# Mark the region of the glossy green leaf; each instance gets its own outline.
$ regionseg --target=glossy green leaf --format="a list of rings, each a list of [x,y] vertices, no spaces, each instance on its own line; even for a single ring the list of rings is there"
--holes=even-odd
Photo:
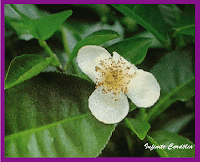
[[[159,63],[152,68],[151,71],[154,75],[160,85],[161,89],[161,94],[160,98],[156,104],[152,107],[149,113],[149,120],[153,119],[168,107],[174,102],[178,100],[183,101],[183,102],[188,100],[195,95],[195,84],[194,63],[194,53],[190,50],[186,49],[182,49],[180,50],[174,51],[165,55],[159,62]]]
[[[125,122],[128,128],[130,128],[138,137],[139,138],[142,140],[144,140],[145,136],[146,138],[147,133],[149,130],[151,126],[150,125],[148,122],[139,120],[140,119],[126,118],[125,117]]]
[[[135,9],[133,10],[132,10],[125,5],[123,4],[112,4],[113,6],[114,7],[125,15],[129,17],[145,28],[149,31],[153,33],[158,40],[167,48],[169,49],[170,48],[170,44],[168,43],[167,30],[169,30],[165,27],[167,26],[165,22],[161,12],[158,6],[159,5],[152,4],[154,5],[149,4],[147,5],[143,4],[139,4],[133,8]]]
[[[19,56],[13,59],[9,66],[7,74],[5,80],[5,87],[6,89],[18,84],[32,77],[37,75],[41,72],[51,63],[52,59],[53,58],[47,57],[49,58],[44,58],[38,55],[26,54],[25,55]]]
[[[73,76],[56,73],[42,73],[37,76],[18,85],[6,90],[5,99],[5,118],[6,122],[5,131],[6,135],[5,140],[5,156],[8,157],[97,157],[105,146],[115,128],[115,125],[107,125],[97,120],[91,113],[88,107],[88,98],[94,90],[94,84],[80,78]]]
[[[119,42],[107,48],[110,52],[114,52],[115,51],[119,53],[122,56],[127,59],[132,63],[136,65],[141,63],[144,59],[146,55],[148,47],[149,47],[152,42],[153,41],[149,38],[134,37],[134,38],[127,39]]]
[[[165,148],[163,149],[156,149],[157,153],[162,157],[195,157],[195,145],[189,140],[175,133],[173,133],[165,131],[157,131],[155,132],[154,132],[148,136],[147,136],[149,141],[153,146],[153,144],[157,146],[161,145],[165,145]]]
[[[78,42],[74,49],[73,50],[72,54],[71,54],[69,59],[71,60],[76,57],[78,50],[82,47],[86,45],[100,45],[111,40],[115,39],[120,37],[120,36],[117,32],[110,30],[101,30],[97,31],[91,34],[84,39]]]
[[[114,129],[114,125],[109,125],[105,128],[104,124],[100,123],[94,119],[95,118],[88,114],[77,117],[68,119],[55,123],[45,126],[34,129],[32,129],[11,135],[5,138],[6,148],[6,157],[96,157],[101,151],[105,146],[107,142],[112,130]]]

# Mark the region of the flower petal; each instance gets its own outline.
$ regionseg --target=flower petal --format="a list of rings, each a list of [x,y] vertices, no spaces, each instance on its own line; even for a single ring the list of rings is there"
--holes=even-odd
[[[140,69],[136,71],[136,77],[131,79],[130,83],[128,85],[128,91],[127,95],[132,101],[136,106],[146,108],[152,106],[158,99],[160,95],[160,87],[156,79],[151,73],[143,71],[143,70]]]
[[[100,61],[100,60],[109,59],[107,58],[111,57],[110,53],[105,49],[103,47],[92,45],[87,45],[89,46],[84,46],[78,51],[77,60],[78,65],[83,72],[90,77],[93,81],[94,82],[96,82],[96,78],[98,74],[97,74],[95,70],[95,66],[99,65]]]
[[[94,116],[100,121],[105,123],[108,124],[112,124],[117,123],[124,119],[127,115],[129,111],[129,104],[126,95],[122,93],[119,95],[118,96],[118,101],[114,100],[116,96],[112,93],[111,92],[107,93],[104,94],[102,90],[104,89],[101,87],[100,87],[96,89],[89,98],[89,108]]]
[[[121,58],[122,61],[126,63],[127,66],[131,67],[131,69],[135,71],[139,69],[133,64],[125,59],[120,55],[116,52],[113,52],[113,60],[117,61]]]

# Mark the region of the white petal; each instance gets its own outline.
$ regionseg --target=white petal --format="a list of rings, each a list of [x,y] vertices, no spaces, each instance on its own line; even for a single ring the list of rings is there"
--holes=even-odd
[[[109,59],[107,58],[111,57],[110,53],[105,49],[103,47],[92,45],[87,45],[89,46],[84,46],[78,51],[77,60],[78,65],[83,72],[87,75],[95,82],[96,80],[97,74],[95,70],[95,66],[99,65],[100,61],[100,60]]]
[[[124,119],[127,115],[129,111],[129,104],[126,95],[122,93],[118,96],[118,101],[115,101],[115,95],[111,93],[105,94],[102,91],[102,89],[104,88],[100,87],[96,89],[89,98],[89,108],[94,116],[100,121],[105,123],[108,124],[112,124],[117,123]]]
[[[120,55],[116,52],[113,52],[113,60],[117,61],[118,60],[119,60],[121,56],[122,61],[126,63],[127,66],[131,67],[131,69],[135,71],[139,69],[133,64],[125,59]]]
[[[137,74],[135,78],[132,78],[132,79],[128,85],[128,91],[127,95],[132,101],[136,106],[146,108],[152,106],[158,99],[160,95],[160,88],[159,84],[156,79],[151,73],[143,71],[143,70],[140,69],[136,71]]]

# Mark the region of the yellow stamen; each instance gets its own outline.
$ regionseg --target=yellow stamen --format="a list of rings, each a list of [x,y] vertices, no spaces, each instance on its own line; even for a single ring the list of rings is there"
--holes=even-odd
[[[135,74],[130,74],[129,70],[131,70],[131,67],[129,66],[124,62],[123,62],[121,58],[116,62],[112,59],[114,58],[108,58],[110,59],[101,60],[99,66],[97,66],[95,67],[95,71],[99,73],[99,77],[96,82],[97,84],[96,88],[101,87],[103,87],[103,92],[105,93],[112,92],[115,96],[119,95],[122,91],[124,94],[128,93],[128,89],[127,86],[129,83],[131,78],[135,77]],[[118,101],[117,97],[114,101]]]

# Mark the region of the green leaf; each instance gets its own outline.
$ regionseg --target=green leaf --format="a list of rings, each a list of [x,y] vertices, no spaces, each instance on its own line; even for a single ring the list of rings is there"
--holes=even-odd
[[[130,106],[129,112],[130,112],[136,109],[137,107],[133,102],[129,102],[129,106]]]
[[[31,4],[14,4],[15,7],[24,15],[30,18],[35,19],[39,18],[41,14],[37,7],[35,6],[37,5]],[[22,18],[10,5],[11,4],[5,4],[5,15],[7,18],[14,19],[18,19],[18,20]]]
[[[180,20],[178,24],[178,27],[181,27],[190,25],[194,25],[195,23],[195,5],[190,5],[189,9],[188,7],[188,12],[187,10],[183,11],[181,15],[180,16]],[[187,6],[186,7],[187,9]]]
[[[150,48],[164,48],[163,44],[160,43],[160,41],[158,41],[156,37],[150,32],[149,31],[145,31],[143,32],[142,32],[136,35],[137,37],[148,38],[152,40],[152,42],[149,47]]]
[[[60,12],[58,13],[43,17],[37,20],[37,22],[35,26],[35,29],[37,33],[40,39],[46,40],[52,36],[53,34],[66,19],[72,15],[72,11],[71,10],[67,10],[67,11]]]
[[[169,157],[165,150],[163,149],[157,149],[156,148],[157,153],[161,156],[159,157]],[[153,138],[148,135],[147,136],[147,137],[149,141],[152,145],[159,146],[159,145]],[[163,146],[163,144],[160,144],[160,147],[162,148]],[[144,144],[149,146],[149,144],[148,143]],[[154,149],[152,148],[151,148],[150,147],[150,151],[153,151],[151,149]],[[146,149],[149,147],[145,146],[146,147],[148,147],[144,149]]]
[[[6,125],[5,128],[6,132],[5,143],[5,156],[8,157],[97,157],[101,152],[107,143],[115,128],[115,125],[107,125],[97,120],[91,113],[88,107],[88,98],[94,90],[94,85],[87,81],[77,77],[58,73],[42,73],[37,76],[18,85],[6,90],[5,105],[6,105],[5,114]]]
[[[96,157],[104,147],[107,142],[108,138],[111,134],[110,132],[114,129],[113,125],[104,126],[104,124],[100,123],[94,119],[95,118],[88,114],[81,116],[63,120],[63,121],[51,124],[41,127],[34,129],[32,129],[11,135],[5,138],[6,150],[6,157]]]
[[[134,38],[127,39],[119,42],[107,48],[110,52],[114,52],[115,51],[119,53],[119,54],[127,59],[132,63],[136,65],[141,63],[144,59],[146,55],[148,47],[149,47],[152,42],[153,41],[149,38],[133,37]]]
[[[101,30],[97,31],[91,34],[84,39],[78,42],[69,58],[71,60],[76,57],[78,50],[82,47],[86,45],[100,45],[111,40],[115,39],[120,37],[120,36],[117,32],[110,30]]]
[[[175,28],[175,33],[179,33],[188,35],[195,36],[195,24],[193,25],[189,25],[177,28]]]
[[[12,21],[8,20],[9,22],[17,33],[20,39],[23,39],[27,41],[33,38],[34,38],[31,34],[29,28],[28,30],[27,25],[25,25],[23,21],[19,20]]]
[[[52,58],[49,57],[47,58],[46,59],[40,56],[36,55],[24,54],[26,55],[19,56],[13,59],[9,66],[8,71],[6,75],[5,82],[5,88],[7,89],[24,81],[31,78],[32,77],[37,75],[41,72],[51,63],[52,59]]]
[[[174,36],[177,32],[178,35],[178,33],[188,35],[195,36],[195,7],[194,5],[190,5],[190,6],[186,6],[186,8],[188,7],[189,11],[183,11],[183,12],[180,16],[180,18],[176,28],[174,28],[175,31]]]
[[[158,40],[167,48],[170,49],[170,45],[167,41],[168,39],[167,35],[167,31],[166,24],[162,16],[162,14],[158,6],[159,5],[152,4],[154,5],[149,4],[145,5],[146,4],[139,4],[133,8],[135,9],[133,10],[129,9],[126,5],[120,4],[112,4],[113,6],[114,7],[125,15],[129,17],[145,28],[149,31],[153,33]]]
[[[139,138],[142,140],[144,140],[145,136],[146,138],[147,133],[149,130],[151,126],[150,125],[148,122],[139,120],[140,119],[125,118],[125,122],[128,128],[129,127],[138,137]]]
[[[46,40],[52,36],[53,34],[60,26],[66,19],[72,15],[72,11],[71,10],[67,10],[67,11],[60,12],[55,14],[50,14],[52,15],[45,16],[38,18],[40,16],[38,15],[34,17],[37,17],[37,19],[32,19],[30,18],[26,15],[24,15],[22,20],[14,21],[9,19],[11,24],[18,34],[19,36],[22,34],[31,34],[34,38],[39,39]]]
[[[175,133],[173,133],[165,131],[155,131],[157,132],[153,132],[150,136],[147,136],[150,143],[155,145],[157,146],[161,145],[165,145],[165,148],[163,149],[156,149],[157,153],[162,157],[195,157],[195,145],[190,141],[188,139],[181,136]],[[177,147],[179,146],[180,148]]]
[[[194,63],[194,53],[190,50],[186,49],[186,50],[182,49],[180,50],[174,51],[165,55],[159,62],[159,63],[152,68],[151,71],[154,75],[160,85],[161,89],[161,94],[160,98],[156,104],[151,109],[149,113],[149,120],[152,120],[167,108],[174,102],[178,100],[183,101],[183,102],[188,100],[194,96],[195,94],[195,84]]]
[[[170,117],[169,121],[168,121],[161,125],[163,126],[159,127],[163,130],[170,131],[168,132],[176,133],[180,132],[183,127],[184,129],[184,125],[185,126],[194,118],[194,114],[187,114],[176,118],[172,118]]]
[[[72,12],[71,10],[67,10],[67,11],[60,12],[55,14],[47,15],[49,16],[42,17],[38,19],[29,19],[24,21],[24,23],[32,35],[37,39],[48,40],[46,39],[50,38],[53,34],[66,19],[70,16],[71,16]]]
[[[21,39],[29,40],[33,38],[39,39],[38,38],[46,40],[46,39],[50,38],[53,34],[66,19],[70,16],[71,16],[72,12],[71,10],[65,11],[59,13],[53,14],[46,16],[41,17],[40,15],[47,15],[47,13],[42,13],[41,11],[39,12],[37,8],[33,5],[28,4],[18,4],[13,6],[19,11],[22,18],[17,14],[16,13],[16,12],[10,5],[6,5],[6,14],[7,19],[11,24],[16,31],[19,36],[20,40]],[[11,16],[13,15],[17,15],[18,16]],[[20,19],[21,20],[16,20],[16,19]]]
[[[175,4],[158,4],[158,6],[165,22],[171,27],[169,28],[176,27],[178,22],[179,22],[180,18],[181,11],[177,5]]]
[[[7,18],[12,19],[21,19],[21,16],[17,13],[16,12],[10,5],[11,4],[5,4],[4,6],[5,14],[5,18],[9,19]]]

